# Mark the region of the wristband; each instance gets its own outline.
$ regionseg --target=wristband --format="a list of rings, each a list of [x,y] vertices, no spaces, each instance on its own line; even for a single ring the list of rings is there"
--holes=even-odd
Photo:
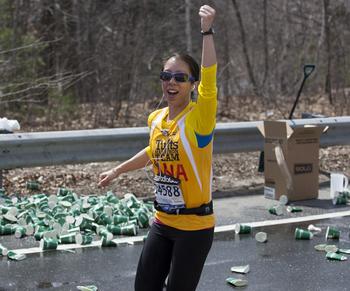
[[[201,31],[202,36],[209,35],[213,35],[215,32],[213,28],[208,29],[210,30],[203,32],[205,31]]]

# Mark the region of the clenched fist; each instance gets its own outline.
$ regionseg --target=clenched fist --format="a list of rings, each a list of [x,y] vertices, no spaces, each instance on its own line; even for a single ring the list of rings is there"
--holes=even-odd
[[[201,6],[199,11],[199,15],[201,18],[201,30],[204,32],[208,31],[212,26],[215,16],[216,12],[215,9],[214,9],[208,5],[205,5]]]

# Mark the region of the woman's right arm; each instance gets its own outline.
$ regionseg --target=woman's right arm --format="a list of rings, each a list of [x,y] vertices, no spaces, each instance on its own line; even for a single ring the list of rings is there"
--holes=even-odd
[[[99,177],[99,181],[98,186],[102,186],[103,187],[109,185],[112,180],[116,178],[120,175],[124,173],[145,167],[150,160],[150,159],[146,151],[147,147],[128,160],[124,162],[116,167],[108,171],[101,173]]]

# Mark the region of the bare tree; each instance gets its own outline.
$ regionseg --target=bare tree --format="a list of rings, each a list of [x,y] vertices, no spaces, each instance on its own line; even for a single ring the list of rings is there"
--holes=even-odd
[[[258,96],[261,95],[255,79],[249,55],[246,39],[246,34],[243,23],[239,7],[236,0],[232,0],[232,2],[236,15],[236,16],[238,23],[238,27],[240,34],[241,41],[243,54],[245,61],[245,63],[249,80],[253,88],[254,93]]]

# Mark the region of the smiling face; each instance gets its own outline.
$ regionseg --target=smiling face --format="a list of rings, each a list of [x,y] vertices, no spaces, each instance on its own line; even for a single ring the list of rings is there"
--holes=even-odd
[[[170,106],[184,109],[190,101],[191,92],[194,88],[194,84],[189,81],[185,82],[178,82],[173,78],[169,81],[161,81],[162,85],[162,89],[164,96],[168,103],[169,108]],[[191,76],[190,69],[187,63],[175,57],[170,57],[172,58],[168,59],[164,65],[163,71],[173,73],[185,73],[189,76]]]

